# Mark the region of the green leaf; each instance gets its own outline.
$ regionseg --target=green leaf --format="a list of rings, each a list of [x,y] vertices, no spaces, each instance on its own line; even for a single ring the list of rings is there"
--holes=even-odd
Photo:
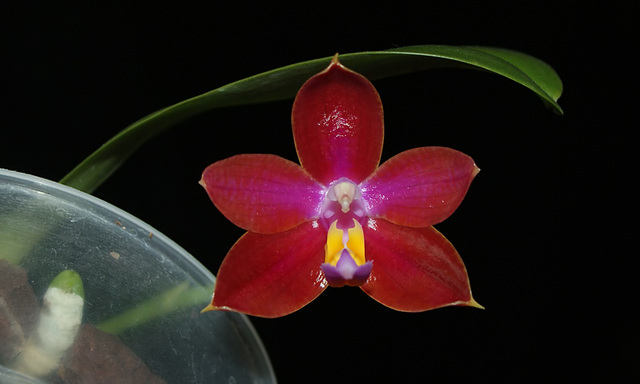
[[[141,145],[149,139],[188,118],[216,108],[262,103],[294,97],[297,91],[305,81],[328,65],[331,57],[324,57],[279,68],[237,81],[155,112],[130,125],[97,150],[62,179],[62,183],[86,192],[91,193],[100,185]],[[504,76],[532,90],[554,111],[561,114],[562,110],[557,102],[562,92],[562,83],[553,69],[540,60],[522,53],[493,47],[422,45],[379,51],[363,52],[339,55],[342,63],[372,80],[434,68],[455,67],[485,70]]]
[[[194,286],[190,286],[188,281],[185,281],[155,296],[137,304],[130,309],[116,316],[106,320],[98,324],[97,328],[107,333],[114,334],[119,334],[127,330],[144,324],[156,319],[166,316],[175,311],[195,305],[203,307],[211,300],[211,293],[214,287]]]

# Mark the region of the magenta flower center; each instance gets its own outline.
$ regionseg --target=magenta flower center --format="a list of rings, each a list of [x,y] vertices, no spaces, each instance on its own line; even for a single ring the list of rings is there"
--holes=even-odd
[[[352,181],[344,177],[335,181],[328,187],[323,205],[321,210],[320,219],[324,226],[328,230],[333,222],[337,221],[337,228],[344,230],[353,227],[353,218],[361,225],[365,223],[366,217],[366,211],[362,199],[362,195],[358,186]]]

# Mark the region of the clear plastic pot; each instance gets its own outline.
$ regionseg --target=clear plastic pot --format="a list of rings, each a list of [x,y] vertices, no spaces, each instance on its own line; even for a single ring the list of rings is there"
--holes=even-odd
[[[43,382],[58,382],[63,377],[71,382],[80,375],[114,375],[118,369],[147,369],[156,378],[167,383],[275,383],[275,378],[268,357],[258,336],[245,315],[225,312],[199,313],[209,300],[215,277],[195,259],[172,241],[148,225],[119,209],[92,196],[54,182],[28,175],[0,169],[0,260],[13,271],[25,270],[28,290],[33,289],[35,309],[20,308],[28,299],[14,300],[14,309],[6,303],[15,292],[10,287],[0,291],[0,321],[11,322],[10,333],[0,325],[0,343],[10,350],[0,362],[0,383],[19,383],[38,382],[14,371],[16,357],[37,325],[23,326],[13,312],[24,310],[28,313],[39,311],[43,296],[53,278],[61,271],[70,269],[78,272],[84,287],[84,303],[82,329],[54,372],[39,379]],[[117,373],[132,380],[134,373]],[[101,377],[93,377],[94,382],[101,382]]]

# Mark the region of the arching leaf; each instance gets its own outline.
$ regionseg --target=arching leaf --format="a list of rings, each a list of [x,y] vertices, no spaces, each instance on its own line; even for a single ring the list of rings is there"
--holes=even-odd
[[[326,67],[332,57],[324,57],[279,68],[240,80],[178,103],[153,113],[135,122],[108,141],[62,179],[61,183],[89,193],[93,191],[107,179],[141,145],[152,137],[186,119],[209,110],[223,107],[253,104],[285,99],[294,97],[297,91],[306,80]],[[434,68],[455,67],[486,70],[506,77],[532,90],[557,113],[563,113],[557,101],[562,92],[562,84],[556,72],[544,62],[523,53],[493,47],[422,45],[379,51],[340,54],[340,61],[349,68],[362,74],[372,80]]]

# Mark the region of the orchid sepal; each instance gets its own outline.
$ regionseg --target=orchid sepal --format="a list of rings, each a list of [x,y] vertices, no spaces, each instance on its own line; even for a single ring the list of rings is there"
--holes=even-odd
[[[419,312],[447,306],[468,306],[484,308],[473,299],[466,269],[457,251],[445,237],[433,227],[415,228],[397,225],[382,219],[370,219],[364,229],[367,241],[366,246],[367,258],[373,261],[374,267],[368,280],[361,288],[366,293],[380,303],[395,310],[407,312]]]
[[[227,310],[240,312],[254,316],[270,318],[283,316],[298,310],[320,295],[328,285],[320,268],[324,257],[323,246],[326,240],[325,233],[321,226],[314,220],[302,224],[288,231],[275,234],[259,234],[248,231],[235,243],[225,258],[217,274],[212,301],[203,311],[216,310]]]
[[[365,77],[344,67],[339,61],[336,55],[325,70],[307,80],[299,91],[293,104],[292,117],[292,126],[295,145],[301,165],[320,183],[327,185],[342,176],[359,183],[375,170],[379,163],[382,150],[384,131],[382,103],[376,89]]]

